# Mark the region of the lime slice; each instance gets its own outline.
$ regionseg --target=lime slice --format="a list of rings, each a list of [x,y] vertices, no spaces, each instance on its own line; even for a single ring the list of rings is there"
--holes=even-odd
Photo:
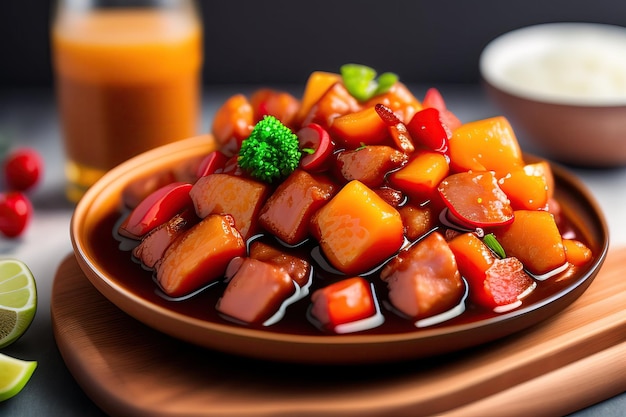
[[[2,259],[0,262],[0,348],[10,345],[24,333],[32,322],[36,311],[37,301],[37,294],[35,280],[31,272],[23,262],[13,259]]]
[[[30,379],[37,365],[37,361],[27,361],[14,358],[0,353],[0,402],[4,401],[18,394]]]

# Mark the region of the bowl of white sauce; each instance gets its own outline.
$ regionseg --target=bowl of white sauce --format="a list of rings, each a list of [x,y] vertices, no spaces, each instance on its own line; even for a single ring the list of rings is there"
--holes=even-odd
[[[591,167],[610,167],[626,165],[626,28],[620,26],[591,23],[562,22],[529,26],[506,33],[488,43],[480,57],[480,72],[489,96],[512,124],[522,144],[527,144],[527,150],[566,164]]]

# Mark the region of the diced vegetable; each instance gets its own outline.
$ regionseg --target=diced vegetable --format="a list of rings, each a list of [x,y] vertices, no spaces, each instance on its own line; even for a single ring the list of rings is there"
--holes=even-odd
[[[495,229],[494,233],[508,255],[516,257],[521,261],[526,269],[535,275],[542,275],[562,266],[566,261],[565,251],[562,238],[559,230],[552,214],[548,212],[539,210],[517,210],[514,214],[514,221],[507,226]]]
[[[533,210],[546,209],[548,202],[548,187],[545,176],[535,175],[532,170],[527,170],[523,168],[515,168],[498,181],[500,187],[508,197],[512,208],[516,210]]]
[[[355,149],[362,145],[376,145],[382,143],[388,136],[387,126],[379,116],[374,107],[370,107],[359,111],[339,116],[333,119],[331,124],[329,130],[339,145],[347,147],[349,149]]]
[[[198,178],[214,173],[219,170],[223,170],[229,158],[223,153],[217,150],[210,152],[207,156],[203,158],[198,168],[196,177]]]
[[[574,239],[563,239],[563,243],[565,251],[567,261],[573,265],[577,266],[581,266],[585,264],[591,260],[593,256],[592,252],[585,244],[578,240]]]
[[[153,192],[138,204],[120,225],[119,229],[119,233],[124,236],[135,239],[139,239],[152,230],[185,209],[193,207],[190,195],[189,194],[193,184],[175,182],[164,186]]]
[[[319,239],[321,249],[333,266],[346,274],[352,275],[361,273],[375,266],[395,253],[401,246],[403,242],[403,226],[399,213],[372,190],[357,180],[353,180],[343,187],[326,205],[316,212],[312,219],[312,234]]]
[[[451,167],[455,172],[474,171],[495,171],[500,177],[512,169],[524,166],[522,153],[516,136],[508,120],[502,116],[497,116],[490,118],[466,123],[455,129],[449,141]]]
[[[428,107],[416,113],[407,125],[408,130],[415,143],[419,143],[425,148],[439,153],[446,154],[449,152],[449,141],[450,133],[441,122],[439,109]]]
[[[224,276],[227,266],[231,260],[236,257],[244,256],[246,251],[244,239],[236,228],[232,216],[215,214],[208,216],[202,220],[169,246],[160,262],[155,265],[157,279],[164,292],[173,297],[186,295]]]
[[[302,153],[302,157],[300,161],[300,168],[310,172],[319,172],[328,169],[329,161],[335,147],[328,132],[318,124],[311,123],[298,130],[297,135],[299,142],[299,147]]]
[[[310,113],[312,108],[329,89],[334,85],[341,82],[341,74],[321,71],[316,71],[311,73],[306,83],[305,89],[301,100],[301,104],[295,118],[298,123],[305,126],[305,119]]]
[[[426,92],[422,104],[424,108],[434,108],[438,110],[441,122],[450,132],[452,132],[463,124],[448,108],[439,90],[435,88],[429,88]]]
[[[302,122],[302,126],[311,123],[316,123],[327,129],[331,126],[336,118],[348,114],[360,111],[362,108],[358,102],[346,89],[342,83],[336,83],[329,88],[311,108],[309,112]]]
[[[430,151],[420,151],[415,153],[407,164],[398,170],[390,173],[388,178],[390,183],[401,191],[419,201],[425,201],[431,198],[437,192],[437,188],[441,181],[449,174],[449,166],[446,157],[441,153]]]
[[[332,329],[339,325],[353,322],[371,317],[376,313],[375,303],[370,284],[364,278],[358,277],[346,278],[315,291],[311,297],[312,306],[311,313],[325,327]]]
[[[523,269],[523,264],[516,258],[498,259],[484,243],[473,233],[465,233],[456,237],[449,242],[449,246],[454,254],[460,273],[469,282],[470,299],[480,305],[490,308],[507,305],[517,302],[522,296],[526,295],[535,283]]]

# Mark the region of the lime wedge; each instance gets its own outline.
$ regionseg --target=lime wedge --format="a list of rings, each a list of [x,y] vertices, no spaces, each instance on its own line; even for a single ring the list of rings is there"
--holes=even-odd
[[[35,315],[37,304],[37,294],[35,280],[30,270],[23,262],[13,259],[0,259],[0,348],[7,346],[14,342],[25,332],[32,322]]]
[[[37,365],[37,361],[27,361],[14,358],[0,353],[0,402],[4,401],[18,394],[30,379]]]

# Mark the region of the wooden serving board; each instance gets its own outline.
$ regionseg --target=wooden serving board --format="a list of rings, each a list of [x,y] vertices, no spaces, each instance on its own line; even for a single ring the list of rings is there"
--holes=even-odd
[[[418,416],[422,415],[473,416],[563,415],[626,391],[626,252],[625,248],[610,251],[602,270],[586,292],[560,314],[522,332],[490,344],[446,356],[400,363],[365,366],[312,366],[276,363],[231,356],[186,344],[155,331],[122,312],[100,294],[82,273],[73,255],[68,256],[59,266],[52,289],[51,311],[56,341],[69,370],[84,390],[101,409],[110,415],[129,416],[318,416]]]

